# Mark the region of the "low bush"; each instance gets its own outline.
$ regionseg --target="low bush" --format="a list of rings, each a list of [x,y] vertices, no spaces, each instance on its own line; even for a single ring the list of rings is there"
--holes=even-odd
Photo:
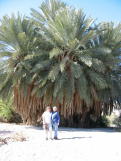
[[[121,129],[121,114],[120,116],[113,121],[113,122],[116,127]]]
[[[103,128],[108,127],[109,127],[109,121],[105,115],[101,116],[97,121],[97,126],[99,127],[103,127],[101,128],[105,127]]]
[[[12,104],[12,100],[4,101],[1,99],[0,100],[0,121],[3,122],[13,122],[18,123],[22,122],[20,115],[15,112],[13,107]]]

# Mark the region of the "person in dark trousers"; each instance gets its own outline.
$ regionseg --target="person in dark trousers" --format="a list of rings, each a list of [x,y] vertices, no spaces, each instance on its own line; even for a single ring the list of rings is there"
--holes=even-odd
[[[54,129],[54,139],[57,140],[58,138],[58,127],[60,122],[60,118],[57,107],[55,106],[53,107],[52,118],[52,125]]]

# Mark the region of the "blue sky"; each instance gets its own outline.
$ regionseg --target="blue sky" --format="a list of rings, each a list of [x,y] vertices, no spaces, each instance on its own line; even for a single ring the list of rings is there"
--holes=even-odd
[[[116,23],[117,23],[121,22],[121,0],[62,0],[64,1],[69,4],[69,5],[74,6],[78,8],[83,8],[86,14],[96,19],[97,19],[98,22],[103,21],[113,21]],[[23,14],[25,14],[29,15],[30,11],[30,8],[33,8],[38,9],[38,6],[41,4],[42,0],[0,0],[0,18],[2,18],[2,16],[6,14],[11,15],[11,13],[17,13],[17,11],[19,11]]]

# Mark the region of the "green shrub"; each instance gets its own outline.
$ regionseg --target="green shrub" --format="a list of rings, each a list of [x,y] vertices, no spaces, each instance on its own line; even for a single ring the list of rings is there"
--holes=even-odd
[[[12,100],[4,101],[0,99],[0,121],[7,122],[13,122],[18,123],[22,122],[20,115],[15,112],[12,105]]]
[[[113,121],[114,125],[118,128],[121,128],[121,116],[120,116]]]
[[[9,120],[11,119],[12,115],[12,106],[11,101],[6,102],[2,100],[0,100],[0,117],[4,120],[10,121]]]
[[[104,128],[109,127],[109,122],[108,118],[104,115],[101,115],[103,116],[99,116],[101,117],[96,120],[97,121],[93,120],[90,120],[90,126],[93,128]]]
[[[101,127],[109,127],[109,122],[108,118],[104,115],[99,118],[101,119],[98,119],[97,124]]]

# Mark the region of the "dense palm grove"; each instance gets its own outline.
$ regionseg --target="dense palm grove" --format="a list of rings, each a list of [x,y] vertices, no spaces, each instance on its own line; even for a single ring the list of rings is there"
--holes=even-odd
[[[41,4],[38,11],[32,9],[30,18],[20,15],[4,16],[1,21],[0,28],[0,55],[2,60],[0,66],[1,66],[0,73],[0,94],[3,99],[7,99],[13,97],[15,109],[21,115],[24,122],[28,124],[36,124],[38,119],[41,115],[47,105],[58,105],[61,116],[61,123],[66,126],[87,127],[91,126],[91,122],[96,122],[102,114],[110,114],[113,108],[117,108],[120,106],[121,84],[121,25],[116,25],[112,23],[105,23],[95,24],[93,19],[85,16],[81,9],[79,10],[68,6],[64,3],[58,0],[47,0]]]

